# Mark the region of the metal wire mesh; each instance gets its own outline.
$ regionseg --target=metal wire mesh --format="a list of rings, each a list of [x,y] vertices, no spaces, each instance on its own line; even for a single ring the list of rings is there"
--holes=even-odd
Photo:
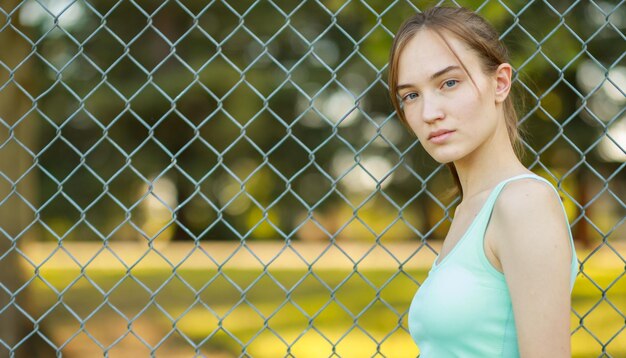
[[[451,185],[443,167],[432,162],[394,116],[387,98],[385,81],[388,52],[393,34],[407,14],[442,2],[432,1],[180,1],[15,0],[2,2],[0,71],[0,272],[0,348],[3,356],[178,355],[221,356],[391,356],[417,356],[406,327],[408,305],[438,247],[432,241],[446,233],[450,210],[459,198],[442,203],[440,194]],[[623,336],[626,302],[624,276],[624,177],[626,125],[624,114],[626,68],[623,64],[626,17],[623,1],[451,1],[477,11],[494,23],[511,49],[520,94],[527,98],[520,120],[532,135],[524,141],[528,167],[553,181],[562,193],[577,243],[586,248],[576,289],[581,292],[572,309],[574,349],[582,356],[619,356],[626,353]]]

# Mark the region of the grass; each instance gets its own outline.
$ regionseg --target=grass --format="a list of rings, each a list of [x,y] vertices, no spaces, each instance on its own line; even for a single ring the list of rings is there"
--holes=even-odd
[[[99,355],[106,349],[113,356],[136,352],[141,355],[155,349],[156,353],[169,352],[168,356],[193,356],[195,345],[205,356],[236,357],[242,355],[242,346],[252,357],[280,357],[289,353],[297,357],[321,357],[336,354],[342,357],[370,357],[378,352],[387,357],[416,357],[418,351],[406,329],[406,314],[410,301],[418,286],[414,280],[422,282],[427,270],[396,271],[392,270],[326,270],[270,269],[265,273],[259,270],[239,270],[183,269],[173,274],[170,269],[132,269],[130,276],[118,269],[96,269],[81,277],[80,270],[43,269],[40,273],[45,282],[37,277],[30,285],[30,313],[40,320],[42,330],[67,356],[80,355],[92,349],[92,355]],[[572,348],[574,357],[598,357],[602,352],[602,343],[610,356],[626,356],[626,332],[611,340],[612,336],[624,328],[624,319],[602,296],[602,288],[614,307],[626,313],[626,279],[615,281],[624,272],[622,268],[596,270],[584,268],[601,290],[580,274],[574,287],[572,303],[574,310],[583,317],[582,322],[572,313]]]

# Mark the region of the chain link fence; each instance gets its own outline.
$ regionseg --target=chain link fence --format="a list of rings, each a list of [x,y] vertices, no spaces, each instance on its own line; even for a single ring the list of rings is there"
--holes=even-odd
[[[409,303],[438,251],[458,197],[441,201],[452,182],[444,166],[434,163],[393,114],[385,85],[388,53],[395,30],[409,14],[443,2],[398,0],[288,1],[6,0],[0,6],[0,204],[0,349],[2,356],[53,356],[360,357],[413,357],[419,354],[408,333],[406,319]],[[626,356],[626,283],[624,279],[626,123],[624,113],[626,74],[624,55],[626,12],[622,1],[477,1],[444,2],[477,10],[499,29],[512,54],[517,89],[525,104],[519,115],[527,132],[525,165],[553,182],[561,192],[578,249],[580,271],[573,293],[572,325],[574,357]]]

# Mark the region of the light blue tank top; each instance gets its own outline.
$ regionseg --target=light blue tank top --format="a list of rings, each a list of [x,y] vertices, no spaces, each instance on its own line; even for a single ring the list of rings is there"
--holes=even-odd
[[[509,291],[503,274],[494,268],[488,260],[483,249],[484,235],[496,200],[503,187],[510,181],[523,178],[533,178],[547,182],[558,193],[552,184],[542,177],[532,174],[524,174],[501,181],[492,191],[464,235],[438,265],[439,254],[425,279],[414,297],[409,310],[408,320],[410,333],[417,344],[422,358],[473,357],[479,358],[512,357],[519,357],[519,351],[511,301]],[[568,229],[572,251],[570,294],[578,271],[578,263],[572,236],[568,224]],[[563,204],[561,204],[567,222],[567,217]]]

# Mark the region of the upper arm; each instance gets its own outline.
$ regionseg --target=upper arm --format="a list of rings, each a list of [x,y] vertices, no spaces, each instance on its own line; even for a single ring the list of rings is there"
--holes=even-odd
[[[510,182],[505,186],[496,202],[492,216],[497,237],[495,246],[510,293],[514,314],[521,357],[570,357],[570,315],[571,303],[570,280],[571,251],[567,223],[558,196],[548,184],[533,179]]]

